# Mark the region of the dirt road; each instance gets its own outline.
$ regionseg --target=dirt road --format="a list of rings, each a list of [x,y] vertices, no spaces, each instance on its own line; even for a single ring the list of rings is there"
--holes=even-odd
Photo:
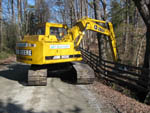
[[[14,62],[10,64],[4,63],[6,64],[0,64],[0,113],[101,113],[101,111],[98,104],[97,105],[96,99],[92,92],[89,91],[85,85],[75,85],[63,82],[58,78],[48,78],[48,82],[47,86],[26,86],[26,78],[27,70],[29,67],[28,65],[20,64]]]

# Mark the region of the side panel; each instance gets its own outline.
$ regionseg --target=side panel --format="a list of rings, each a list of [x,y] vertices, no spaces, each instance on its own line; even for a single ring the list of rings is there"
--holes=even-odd
[[[34,47],[26,46],[28,47],[16,47],[16,51],[17,61],[24,63],[31,64],[43,64],[44,60],[44,56],[43,58],[44,55],[43,48],[44,50],[43,46],[44,48],[43,44],[44,46],[43,42],[27,41],[22,41],[18,43],[26,43],[27,45],[31,44],[29,45],[34,45]],[[27,55],[28,51],[30,51],[30,52],[29,56],[28,53]]]
[[[45,52],[45,59],[44,64],[58,63],[65,62],[80,61],[82,60],[81,53],[80,51],[76,51],[74,48],[74,43],[72,42],[64,42],[54,43],[46,42],[45,45],[44,54]],[[73,56],[75,55],[80,55],[80,57],[62,58],[64,57]],[[50,57],[54,57],[56,56],[59,58],[54,59],[50,59]]]
[[[22,41],[18,43],[30,45],[36,45],[33,47],[28,47],[30,46],[24,47],[16,47],[17,61],[24,63],[31,64],[38,64],[36,65],[49,64],[60,63],[67,62],[80,61],[82,60],[81,53],[80,51],[76,51],[72,42],[60,42],[54,43],[50,42],[38,41]],[[27,55],[28,51],[30,51],[30,55]],[[59,58],[54,59],[54,57],[58,57],[59,55]],[[67,58],[69,57],[67,56],[73,56],[71,57]],[[53,59],[50,59],[51,58]]]

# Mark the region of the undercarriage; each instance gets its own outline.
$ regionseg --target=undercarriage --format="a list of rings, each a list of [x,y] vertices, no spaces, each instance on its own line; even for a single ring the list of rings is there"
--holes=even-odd
[[[72,63],[64,63],[56,64],[40,65],[31,65],[30,69],[28,71],[28,85],[33,86],[46,86],[47,84],[47,77],[56,77],[56,75],[62,79],[62,80],[77,84],[88,84],[93,83],[94,79],[94,71],[86,64],[79,62],[74,62]]]

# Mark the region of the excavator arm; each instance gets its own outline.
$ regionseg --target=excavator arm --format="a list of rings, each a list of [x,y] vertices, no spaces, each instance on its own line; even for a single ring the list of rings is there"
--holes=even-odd
[[[75,45],[75,47],[78,47],[84,35],[86,30],[89,30],[100,33],[101,34],[105,35],[109,37],[109,42],[111,49],[114,62],[115,61],[119,60],[118,59],[116,46],[116,42],[115,35],[113,30],[113,26],[111,22],[104,21],[100,20],[93,19],[85,17],[85,18],[80,19],[72,28],[68,30],[68,32],[67,36],[64,37],[64,40],[70,40],[74,41]],[[106,28],[105,28],[101,25],[104,25],[108,27]]]

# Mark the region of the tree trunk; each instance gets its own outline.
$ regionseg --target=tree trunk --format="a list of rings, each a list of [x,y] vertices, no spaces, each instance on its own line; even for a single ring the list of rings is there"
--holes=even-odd
[[[99,6],[99,0],[93,0],[93,4],[94,8],[95,19],[101,19],[100,7]],[[97,35],[98,44],[99,52],[99,58],[101,59],[102,58],[101,51],[102,47],[101,49],[101,41],[100,40],[101,36],[98,32]]]
[[[75,12],[76,14],[74,4],[74,0],[70,0],[72,1],[68,0],[69,3],[70,15],[71,26],[73,26],[74,22],[75,24],[76,18],[75,16],[76,16]]]
[[[88,16],[88,0],[84,0],[85,8],[85,16]]]
[[[24,13],[24,18],[23,18],[25,30],[25,35],[28,31],[28,27],[27,20],[27,3],[28,5],[27,0],[24,0],[23,3],[23,7],[24,11],[23,9]]]
[[[2,30],[2,0],[0,0],[0,53],[2,51],[3,47],[3,43]]]
[[[15,19],[14,6],[14,0],[11,0],[11,5],[12,17],[12,23],[15,23]]]
[[[137,67],[139,67],[140,63],[140,59],[142,50],[143,48],[142,49],[144,38],[142,38],[140,42],[139,46],[136,53],[135,58],[136,59],[135,62]],[[139,70],[138,69],[138,71],[139,71]]]
[[[150,42],[150,25],[149,27],[147,26],[146,39],[146,48],[144,60],[144,64],[143,67],[145,68],[149,68],[150,65],[148,61],[149,61],[150,57],[150,44],[149,46]]]
[[[82,16],[87,16],[88,15],[87,12],[88,14],[87,8],[88,10],[86,0],[80,0],[80,18],[84,17]],[[88,30],[87,32],[84,37],[86,37],[82,39],[81,43],[83,48],[85,48],[85,44],[87,46],[87,48],[89,48],[89,44],[91,44],[87,42],[88,38]],[[86,42],[87,43],[85,43],[85,42]]]
[[[21,5],[21,0],[17,0],[17,4],[18,14],[18,27],[19,25],[18,30],[19,34],[18,32],[19,35],[19,39],[21,40],[21,20],[22,16]]]
[[[129,22],[129,0],[126,0],[126,12],[125,16],[126,14],[125,22],[126,26],[125,27],[125,43],[124,41],[125,45],[124,43],[125,47],[124,45],[125,49],[124,47],[125,51],[124,49],[124,54],[128,56],[125,56],[125,58],[128,58],[129,56],[128,57],[129,53],[129,45],[130,47],[129,43],[130,45],[129,40],[129,26],[128,28]]]
[[[99,19],[100,21],[101,18],[100,7],[99,3],[100,4],[99,0],[93,0],[94,9],[95,19]]]
[[[149,68],[149,64],[150,54],[149,56],[150,52],[150,46],[149,48],[150,40],[150,1],[148,0],[144,1],[146,0],[133,0],[139,11],[142,17],[147,28],[146,37],[146,48],[144,60],[144,64],[143,67],[145,68]],[[148,75],[148,72],[145,74]]]
[[[105,46],[106,48],[106,43],[104,38],[107,38],[105,36],[98,33],[97,34],[98,41],[99,51],[99,57],[106,60],[107,59],[106,56],[106,49]],[[95,0],[93,1],[94,9],[95,19],[101,20],[102,18],[100,11],[100,7],[99,3],[100,5],[100,0]],[[105,18],[106,16],[106,1],[105,0],[101,0],[101,1],[103,5],[103,11],[105,15],[104,14],[103,20],[107,18]]]
[[[107,43],[106,39],[107,41],[107,37],[108,36],[104,35],[103,36],[101,39],[102,51],[102,55],[103,59],[107,60],[108,51],[107,47]],[[107,16],[106,7],[107,7],[106,0],[100,0],[102,4],[103,10],[103,15],[102,19],[106,21],[107,20]]]
[[[133,0],[139,11],[142,17],[147,28],[146,35],[146,48],[144,60],[144,64],[143,67],[149,69],[150,69],[150,45],[149,47],[150,41],[150,0]],[[145,103],[150,104],[150,72],[148,71],[146,72],[144,72],[143,76],[147,78],[148,78],[148,88],[149,92],[148,93],[145,100]]]
[[[103,12],[104,14],[102,18],[104,19],[102,20],[106,20],[107,19],[106,8],[106,0],[100,0],[102,4],[103,8]]]

